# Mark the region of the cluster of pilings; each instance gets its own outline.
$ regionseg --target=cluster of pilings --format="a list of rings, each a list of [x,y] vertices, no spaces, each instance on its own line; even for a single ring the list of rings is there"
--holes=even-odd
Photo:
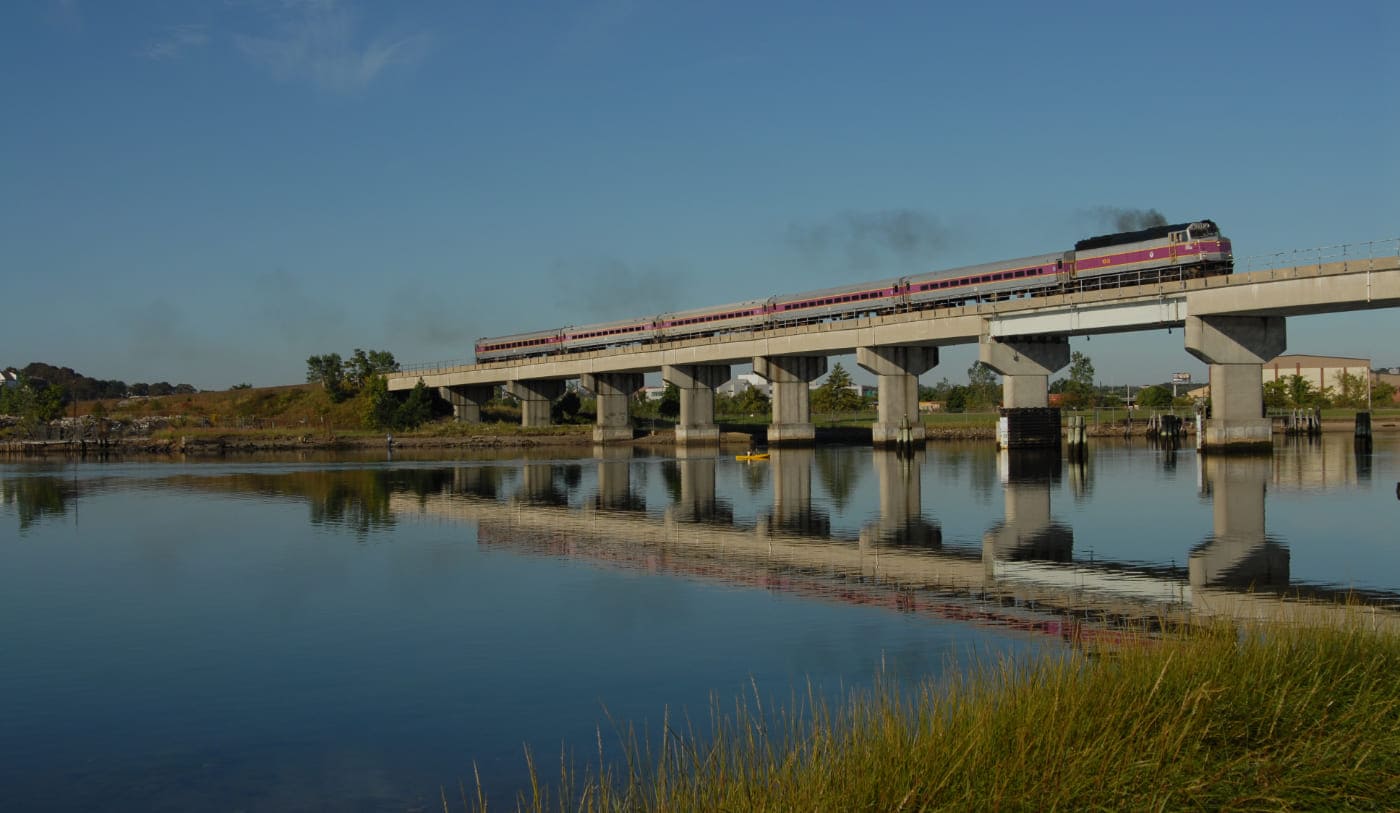
[[[1067,456],[1072,460],[1084,460],[1087,455],[1087,428],[1085,416],[1071,416],[1068,420],[1068,424],[1066,428],[1066,440]]]
[[[1317,437],[1321,435],[1321,411],[1315,407],[1310,409],[1293,409],[1283,417],[1284,434],[1288,436],[1294,436]]]
[[[1367,412],[1358,412],[1355,419],[1354,438],[1354,445],[1357,453],[1369,453],[1372,448],[1371,414]]]
[[[1180,417],[1173,414],[1155,414],[1148,419],[1147,436],[1164,444],[1179,445],[1181,439],[1185,433],[1184,420]]]

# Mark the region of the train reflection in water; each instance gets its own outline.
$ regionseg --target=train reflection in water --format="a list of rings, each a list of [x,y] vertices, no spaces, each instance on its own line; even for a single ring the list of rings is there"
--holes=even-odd
[[[743,520],[715,488],[719,478],[753,477],[752,470],[716,456],[684,454],[661,463],[632,461],[624,450],[595,461],[597,492],[570,505],[568,483],[577,483],[580,463],[524,464],[520,488],[507,496],[484,471],[500,467],[459,466],[452,489],[425,499],[405,497],[397,513],[431,519],[476,523],[479,544],[531,554],[580,557],[617,566],[703,577],[842,600],[1024,626],[1060,634],[1087,621],[1106,626],[1173,615],[1325,619],[1345,612],[1336,605],[1344,593],[1291,582],[1288,549],[1265,533],[1265,494],[1277,474],[1270,458],[1196,457],[1199,493],[1212,502],[1213,532],[1188,552],[1186,568],[1074,559],[1074,531],[1052,513],[1052,497],[1066,478],[1075,497],[1092,489],[1092,464],[1063,462],[1058,454],[1001,454],[996,463],[1004,513],[983,534],[981,547],[944,544],[943,529],[923,512],[924,453],[905,458],[879,450],[869,453],[879,492],[879,513],[856,532],[835,529],[826,507],[811,498],[814,472],[839,501],[839,484],[859,481],[870,469],[848,470],[859,458],[822,449],[777,449],[763,469],[771,494],[771,507]],[[666,484],[667,504],[649,507],[631,479],[659,470]],[[1387,609],[1374,609],[1378,623],[1395,624],[1399,596],[1366,596]],[[1171,455],[1161,455],[1159,465],[1177,465]]]
[[[832,448],[775,450],[767,463],[742,464],[714,453],[679,453],[671,459],[637,458],[627,447],[602,449],[594,458],[482,461],[445,465],[424,461],[388,467],[263,471],[256,467],[212,476],[189,472],[157,478],[160,486],[305,501],[313,524],[340,525],[362,535],[382,533],[402,522],[466,523],[477,527],[480,545],[537,554],[581,556],[597,561],[864,603],[1062,629],[1064,620],[1115,622],[1177,614],[1234,618],[1327,617],[1341,615],[1336,602],[1359,597],[1379,623],[1394,624],[1400,596],[1382,577],[1368,593],[1299,582],[1290,548],[1266,532],[1266,502],[1283,496],[1289,508],[1315,499],[1324,514],[1344,493],[1367,494],[1373,464],[1346,444],[1297,445],[1283,446],[1270,458],[1198,456],[1190,452],[1150,451],[1140,460],[1166,474],[1173,467],[1194,467],[1196,493],[1210,504],[1210,533],[1184,538],[1176,552],[1151,552],[1152,563],[1104,559],[1062,517],[1097,513],[1083,503],[1097,487],[1103,500],[1113,499],[1115,480],[1098,478],[1094,454],[1084,462],[1062,461],[1058,454],[991,454],[982,449],[949,447],[902,457],[891,452]],[[35,523],[59,521],[85,497],[104,490],[107,473],[91,476],[6,478],[0,499],[17,517],[21,536]],[[926,506],[930,494],[958,494],[960,505]],[[1122,455],[1097,462],[1104,470],[1125,473]],[[1000,515],[980,521],[981,505],[998,505]],[[964,529],[950,534],[938,515]],[[1055,511],[1055,495],[1072,500]]]

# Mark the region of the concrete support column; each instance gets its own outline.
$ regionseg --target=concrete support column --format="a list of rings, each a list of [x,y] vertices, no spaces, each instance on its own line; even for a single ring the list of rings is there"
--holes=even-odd
[[[643,376],[639,373],[596,373],[581,376],[581,385],[595,394],[597,406],[597,415],[593,435],[594,443],[601,444],[620,441],[629,441],[634,437],[628,411],[629,402],[634,393],[643,386]]]
[[[731,523],[733,519],[732,507],[720,503],[716,495],[717,459],[709,452],[692,453],[683,447],[677,450],[677,464],[680,481],[679,494],[676,502],[668,512],[668,518],[673,521],[692,523]]]
[[[540,380],[510,381],[506,386],[506,393],[519,400],[521,407],[522,427],[542,427],[551,425],[551,403],[564,393],[564,382],[559,380]]]
[[[998,461],[1004,486],[1004,519],[983,535],[983,559],[987,578],[995,579],[1000,562],[1025,560],[1067,562],[1072,560],[1073,534],[1070,528],[1052,519],[1051,506],[1052,487],[1058,476],[1058,451],[1049,454],[1034,450],[1001,450]]]
[[[872,461],[878,476],[880,496],[880,512],[877,521],[862,528],[859,539],[862,550],[871,550],[874,545],[888,545],[902,547],[932,548],[940,546],[942,541],[941,528],[927,522],[922,516],[921,489],[922,452],[907,454],[890,449],[875,448],[872,453]]]
[[[677,446],[717,444],[719,439],[719,429],[714,420],[714,407],[715,389],[730,378],[730,369],[729,365],[667,365],[662,368],[662,381],[678,388],[680,399],[680,412],[675,434]]]
[[[1268,482],[1272,474],[1272,458],[1257,456],[1217,456],[1199,457],[1203,482],[1208,484],[1213,506],[1213,534],[1208,540],[1191,551],[1188,560],[1189,583],[1194,588],[1225,586],[1260,589],[1286,587],[1290,577],[1290,557],[1287,549],[1267,538],[1265,530],[1265,501]]]
[[[816,453],[810,448],[781,448],[772,452],[769,464],[773,488],[773,512],[771,518],[773,528],[791,534],[823,536],[829,534],[829,517],[813,508],[811,500],[812,486],[812,468]]]
[[[438,387],[439,395],[453,407],[455,420],[460,423],[479,423],[481,419],[481,407],[493,397],[495,388],[490,385],[459,385]]]
[[[595,505],[603,510],[620,511],[637,510],[640,501],[632,494],[630,478],[631,462],[633,450],[630,446],[614,447],[600,447],[595,448],[595,453],[598,457],[598,493]]]
[[[1263,416],[1262,383],[1263,363],[1282,353],[1286,347],[1286,325],[1284,317],[1207,316],[1186,318],[1186,351],[1210,365],[1211,417],[1205,421],[1198,445],[1202,450],[1243,451],[1270,449],[1272,442],[1271,422]]]
[[[1008,340],[1004,341],[984,336],[979,346],[979,360],[1003,375],[1003,406],[1008,409],[1048,407],[1048,376],[1067,365],[1070,359],[1069,341],[1062,337]]]
[[[878,420],[872,427],[872,442],[877,447],[892,445],[900,442],[900,429],[910,427],[909,439],[916,443],[924,443],[927,434],[918,410],[918,377],[938,364],[939,352],[937,347],[903,346],[857,347],[857,364],[877,377],[878,391]]]
[[[823,356],[755,357],[753,364],[754,372],[771,383],[773,419],[768,431],[768,444],[772,446],[809,444],[815,439],[815,431],[810,419],[810,383],[827,371],[827,359]]]
[[[516,495],[517,499],[529,504],[542,505],[552,505],[567,504],[568,495],[557,487],[555,481],[555,467],[549,464],[529,463],[522,467],[521,485]]]

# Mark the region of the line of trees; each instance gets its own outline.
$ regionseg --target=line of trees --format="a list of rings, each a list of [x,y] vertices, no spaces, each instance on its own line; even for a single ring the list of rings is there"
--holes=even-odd
[[[364,350],[356,347],[349,359],[344,359],[337,353],[310,356],[307,360],[307,383],[321,383],[333,402],[338,403],[351,399],[360,394],[371,378],[398,371],[400,367],[392,352],[379,350]]]
[[[50,421],[62,416],[66,400],[65,392],[60,386],[19,374],[17,378],[17,384],[12,386],[0,386],[0,414],[19,418],[22,424],[31,430],[39,423]]]
[[[435,417],[446,407],[420,379],[405,399],[397,397],[388,390],[386,374],[399,371],[400,367],[392,352],[385,350],[366,350],[357,347],[347,359],[336,353],[313,355],[307,359],[306,382],[321,384],[332,402],[339,403],[357,399],[362,422],[367,428],[379,430],[404,430],[414,428]]]
[[[152,383],[141,382],[129,384],[121,380],[106,380],[89,377],[67,367],[62,367],[41,362],[32,362],[21,368],[6,368],[20,378],[32,381],[40,388],[52,385],[61,388],[64,404],[79,401],[106,399],[118,399],[130,396],[163,396],[197,393],[197,388],[186,383],[174,384],[163,381]]]
[[[945,377],[932,387],[920,386],[919,400],[943,403],[945,412],[984,411],[994,409],[1002,403],[1002,389],[999,377],[995,371],[978,361],[973,363],[967,370],[968,385],[954,385]]]
[[[1396,390],[1394,386],[1385,381],[1369,382],[1366,376],[1343,371],[1335,378],[1336,386],[1317,387],[1311,380],[1296,374],[1263,383],[1264,404],[1267,408],[1274,409],[1318,408],[1335,407],[1365,409],[1371,404],[1387,405],[1393,402]]]

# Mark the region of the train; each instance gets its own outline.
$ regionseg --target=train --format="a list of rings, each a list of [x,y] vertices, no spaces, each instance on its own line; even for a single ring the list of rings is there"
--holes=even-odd
[[[1078,241],[1071,250],[808,292],[615,321],[479,339],[474,347],[478,363],[598,350],[613,347],[765,330],[802,324],[962,306],[1012,299],[1169,282],[1233,272],[1232,245],[1211,219],[1097,236]]]

